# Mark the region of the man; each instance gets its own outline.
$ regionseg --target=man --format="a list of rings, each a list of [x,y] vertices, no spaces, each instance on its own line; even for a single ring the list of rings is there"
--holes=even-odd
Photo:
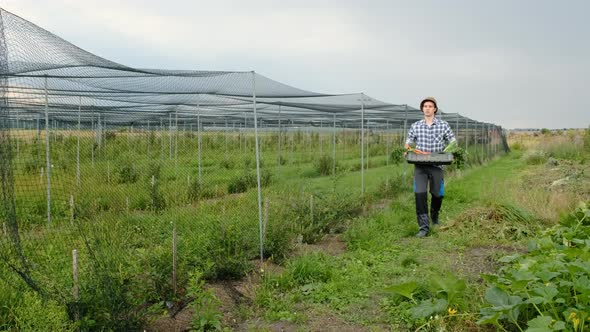
[[[429,232],[430,222],[428,213],[427,190],[428,185],[430,185],[431,200],[430,217],[434,226],[439,224],[439,212],[441,208],[444,195],[444,183],[442,166],[438,165],[426,165],[416,164],[414,174],[414,187],[416,211],[418,224],[420,229],[416,236],[421,238],[427,236]],[[409,149],[411,144],[416,143],[416,149],[426,152],[434,153],[443,151],[446,145],[454,141],[455,137],[448,123],[435,117],[438,111],[437,102],[434,97],[426,97],[420,104],[420,108],[424,115],[424,119],[412,124],[407,137],[405,148]]]

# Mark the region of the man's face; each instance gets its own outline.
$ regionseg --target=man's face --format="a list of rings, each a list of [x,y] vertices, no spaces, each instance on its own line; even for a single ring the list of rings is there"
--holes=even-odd
[[[429,117],[433,115],[434,115],[436,108],[433,102],[427,101],[423,104],[423,106],[422,110],[425,116]]]

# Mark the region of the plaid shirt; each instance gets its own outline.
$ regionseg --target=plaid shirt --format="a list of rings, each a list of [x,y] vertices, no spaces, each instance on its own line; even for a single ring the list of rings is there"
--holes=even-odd
[[[413,123],[409,131],[406,142],[407,144],[416,143],[416,148],[425,152],[442,152],[447,144],[456,139],[448,123],[435,117],[431,126],[428,126],[424,120]]]

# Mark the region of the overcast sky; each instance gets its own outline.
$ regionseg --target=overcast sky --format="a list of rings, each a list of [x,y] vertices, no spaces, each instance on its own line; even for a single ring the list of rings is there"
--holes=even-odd
[[[132,67],[149,68],[211,70],[253,70],[268,77],[299,88],[323,93],[346,93],[361,92],[386,102],[417,106],[423,97],[432,95],[438,99],[440,110],[459,113],[474,119],[499,124],[506,128],[580,128],[590,126],[590,1],[506,0],[395,1],[299,0],[295,1],[101,0],[0,0],[0,6],[95,54]]]

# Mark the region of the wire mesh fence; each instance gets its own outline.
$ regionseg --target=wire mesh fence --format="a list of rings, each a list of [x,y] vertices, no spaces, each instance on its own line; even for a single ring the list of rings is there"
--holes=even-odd
[[[296,89],[251,72],[172,71],[129,68],[88,53],[25,20],[0,9],[0,165],[2,189],[0,259],[0,327],[9,329],[51,325],[60,329],[134,329],[141,325],[147,313],[159,304],[173,308],[192,296],[190,285],[196,279],[230,279],[243,277],[258,260],[271,259],[278,261],[287,257],[294,243],[317,241],[322,235],[339,228],[344,220],[358,215],[384,177],[407,173],[401,151],[409,125],[422,117],[420,111],[409,106],[385,103],[362,94],[328,95]],[[442,111],[440,116],[451,125],[462,147],[467,151],[467,164],[478,164],[508,150],[500,127]]]

